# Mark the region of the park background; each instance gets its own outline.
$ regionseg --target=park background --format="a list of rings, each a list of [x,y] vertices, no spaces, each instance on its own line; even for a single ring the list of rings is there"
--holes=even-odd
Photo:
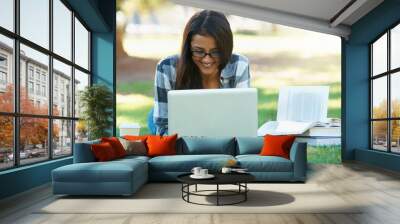
[[[325,85],[330,86],[328,110],[328,118],[341,118],[341,41],[339,37],[303,30],[231,15],[227,15],[234,35],[234,51],[248,57],[250,62],[251,86],[258,89],[258,116],[259,126],[268,121],[276,120],[277,105],[279,88],[284,86],[301,85]],[[186,22],[199,9],[178,5],[166,0],[117,0],[117,123],[117,127],[124,123],[138,123],[141,127],[140,135],[148,134],[147,119],[147,114],[153,106],[154,92],[153,86],[156,65],[158,61],[167,56],[179,53],[182,33]],[[340,145],[333,146],[308,146],[308,161],[312,163],[341,163]]]

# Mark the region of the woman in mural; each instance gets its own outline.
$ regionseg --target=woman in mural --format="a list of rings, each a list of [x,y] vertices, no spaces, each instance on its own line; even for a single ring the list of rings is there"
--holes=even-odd
[[[190,89],[234,88],[247,88],[250,84],[249,64],[247,58],[241,55],[232,53],[233,45],[233,37],[229,23],[224,14],[215,11],[203,10],[193,15],[185,26],[180,55],[175,55],[167,57],[159,62],[156,69],[154,90],[155,90],[154,108],[149,117],[149,127],[151,131],[161,135],[168,133],[168,127],[167,94],[169,90]]]

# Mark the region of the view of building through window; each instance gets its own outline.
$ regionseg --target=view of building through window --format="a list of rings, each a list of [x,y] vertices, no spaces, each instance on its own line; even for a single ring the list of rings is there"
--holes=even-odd
[[[89,32],[81,22],[75,17],[74,23],[77,30],[75,37],[73,37],[72,26],[73,13],[61,0],[53,0],[53,9],[50,9],[48,0],[32,1],[20,0],[20,8],[21,22],[20,26],[21,36],[34,43],[27,42],[7,33],[0,32],[0,166],[0,170],[13,167],[71,155],[73,142],[87,140],[86,125],[81,125],[79,129],[75,129],[80,113],[79,101],[80,91],[90,84],[89,57]],[[13,1],[0,1],[0,27],[12,31],[13,14],[3,14],[3,8],[12,13],[14,6]],[[82,69],[75,65],[71,57],[73,51],[72,38],[78,39],[76,48],[80,48],[75,59]],[[52,36],[54,44],[54,50],[49,47],[50,20],[53,20],[53,31]],[[14,51],[17,41],[19,39],[19,61],[15,61]],[[15,80],[15,65],[19,66],[19,71],[17,75],[19,82],[18,89]],[[39,11],[44,12],[54,9],[53,18],[48,18],[49,13],[34,13]],[[16,91],[19,91],[19,98],[15,99]],[[18,136],[13,131],[19,129]],[[43,47],[49,50],[43,50],[37,46]],[[56,59],[54,55],[59,56],[60,60]],[[15,159],[15,152],[19,155]],[[14,145],[16,141],[18,146]]]
[[[400,91],[398,87],[400,84],[400,65],[399,61],[400,55],[400,47],[399,43],[400,39],[400,25],[397,25],[388,32],[385,33],[375,41],[372,43],[370,48],[372,57],[371,58],[371,103],[372,107],[371,122],[372,135],[371,140],[371,148],[378,150],[391,152],[400,153]]]

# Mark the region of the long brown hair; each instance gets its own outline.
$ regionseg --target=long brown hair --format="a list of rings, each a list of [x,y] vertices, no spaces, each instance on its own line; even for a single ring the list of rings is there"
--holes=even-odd
[[[199,89],[203,88],[201,76],[199,70],[192,60],[191,45],[192,37],[197,34],[205,36],[210,36],[214,38],[218,49],[221,55],[220,60],[219,70],[222,70],[230,60],[232,54],[233,44],[233,37],[230,25],[225,15],[219,12],[208,10],[203,10],[193,15],[186,25],[184,30],[180,56],[177,67],[177,72],[176,89]]]

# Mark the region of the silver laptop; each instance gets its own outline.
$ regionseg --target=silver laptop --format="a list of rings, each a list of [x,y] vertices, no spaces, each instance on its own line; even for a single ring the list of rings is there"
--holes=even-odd
[[[173,90],[168,92],[168,134],[178,133],[179,136],[198,136],[221,137],[253,137],[257,136],[258,121],[257,104],[257,89],[253,88],[237,88],[233,89],[211,89],[189,90]]]

